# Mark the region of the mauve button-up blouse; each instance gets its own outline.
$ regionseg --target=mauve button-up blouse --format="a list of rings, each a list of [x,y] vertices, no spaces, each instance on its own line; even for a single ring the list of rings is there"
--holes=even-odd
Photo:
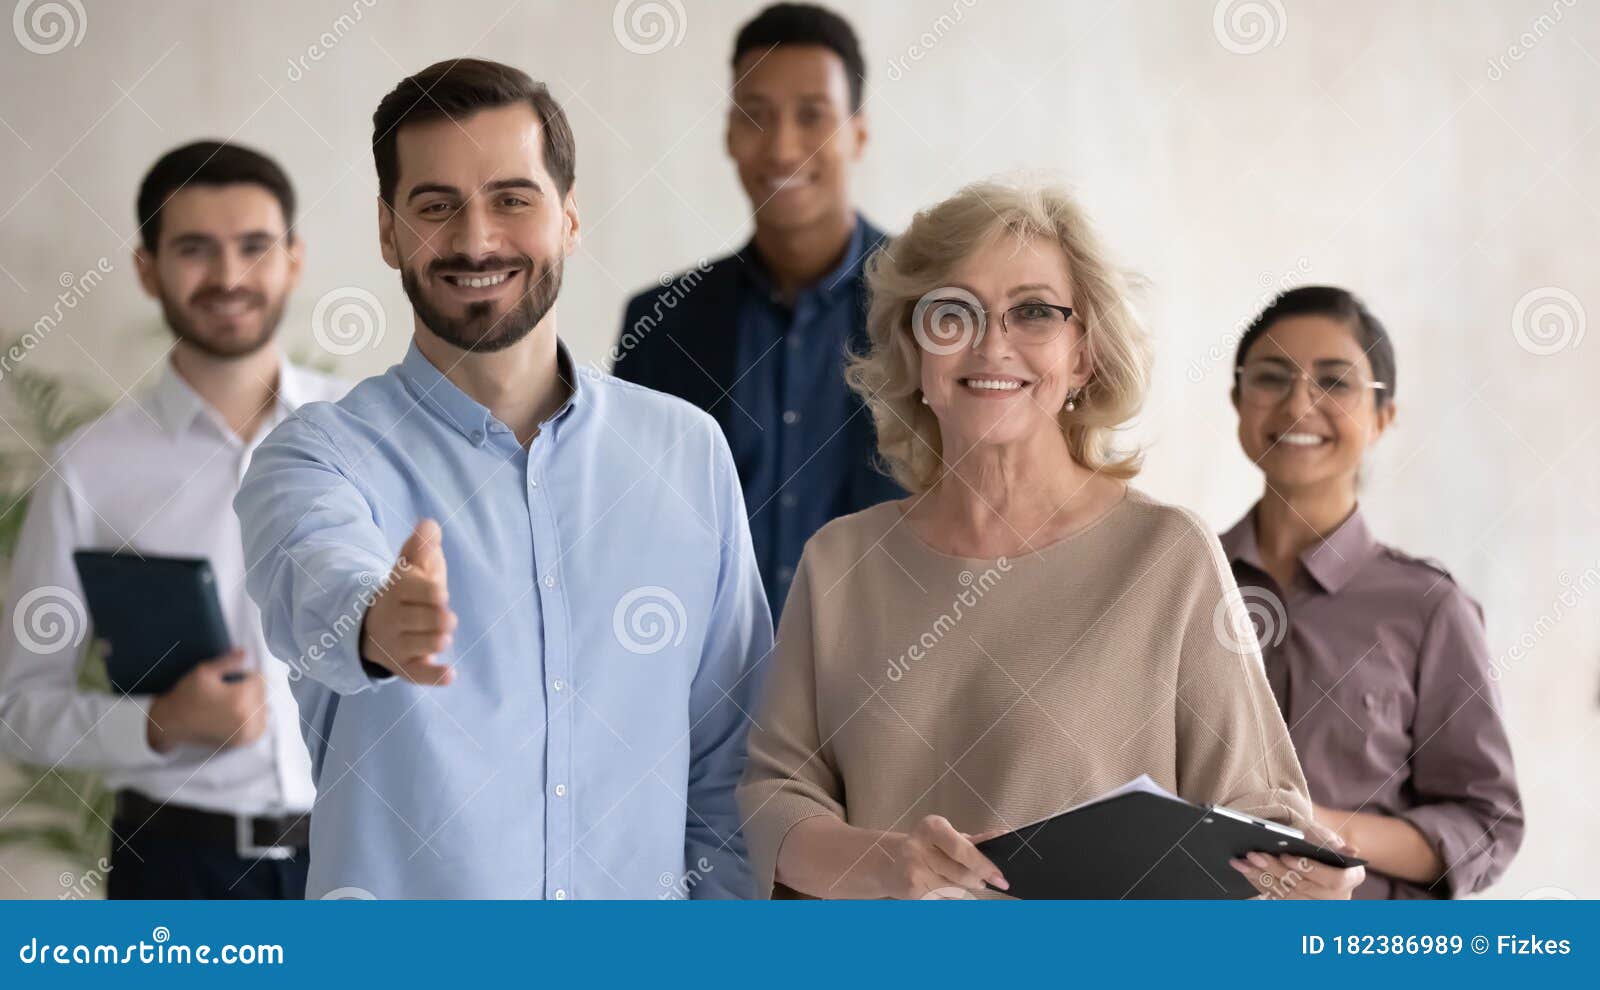
[[[1354,896],[1365,898],[1436,898],[1462,895],[1482,889],[1501,875],[1522,843],[1524,818],[1507,736],[1503,725],[1479,606],[1438,566],[1403,554],[1374,540],[1358,509],[1323,541],[1302,554],[1295,588],[1281,589],[1261,564],[1252,511],[1220,538],[1260,638],[1268,678],[1290,732],[1315,802],[1326,807],[1381,814],[1408,820],[1429,840],[1447,866],[1444,878],[1431,885],[1419,885],[1370,871]]]

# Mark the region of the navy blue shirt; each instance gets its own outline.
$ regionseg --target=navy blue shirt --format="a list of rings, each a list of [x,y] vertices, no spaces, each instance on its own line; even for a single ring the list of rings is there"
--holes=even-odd
[[[854,327],[861,322],[856,281],[868,254],[864,223],[859,217],[844,255],[837,268],[798,294],[791,307],[775,289],[752,243],[740,251],[735,377],[731,392],[734,408],[726,419],[727,435],[742,483],[756,556],[774,616],[780,613],[805,541],[832,518],[864,507],[849,504],[851,482],[860,460],[873,454],[859,449],[852,432],[843,429],[850,417],[871,415],[852,396],[842,374]]]

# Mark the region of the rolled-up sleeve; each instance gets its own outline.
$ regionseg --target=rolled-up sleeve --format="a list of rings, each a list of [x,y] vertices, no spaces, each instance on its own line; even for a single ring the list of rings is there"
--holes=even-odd
[[[1423,834],[1447,866],[1440,882],[1453,897],[1481,890],[1502,874],[1521,845],[1524,817],[1507,734],[1502,720],[1480,613],[1471,599],[1452,584],[1444,584],[1445,596],[1427,620],[1419,655],[1417,673],[1417,706],[1412,733],[1417,743],[1411,759],[1411,783],[1419,804],[1400,814]]]
[[[360,628],[367,608],[381,591],[395,557],[373,517],[370,505],[346,474],[341,456],[325,432],[296,415],[283,421],[256,450],[233,505],[240,521],[247,569],[247,591],[260,609],[265,637],[274,655],[290,665],[290,677],[308,676],[341,695],[364,690],[391,678],[359,657]]]
[[[844,820],[843,786],[819,730],[810,569],[804,553],[781,615],[771,668],[767,674],[763,698],[750,731],[748,761],[738,795],[755,877],[757,897],[772,896],[779,850],[790,828],[805,819],[827,815]]]

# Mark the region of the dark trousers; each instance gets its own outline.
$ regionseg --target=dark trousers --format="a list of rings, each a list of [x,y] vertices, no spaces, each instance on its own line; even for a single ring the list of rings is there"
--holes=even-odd
[[[309,858],[304,849],[291,859],[244,859],[228,847],[139,834],[137,823],[113,821],[112,849],[106,887],[107,899],[303,899]]]

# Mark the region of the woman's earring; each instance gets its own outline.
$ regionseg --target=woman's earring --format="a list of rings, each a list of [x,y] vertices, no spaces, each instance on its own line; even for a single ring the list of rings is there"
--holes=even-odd
[[[924,405],[930,405],[927,397],[924,393],[921,397],[921,403]]]
[[[1076,408],[1076,399],[1078,392],[1076,391],[1069,393],[1065,406],[1065,410],[1068,412],[1073,412]]]

